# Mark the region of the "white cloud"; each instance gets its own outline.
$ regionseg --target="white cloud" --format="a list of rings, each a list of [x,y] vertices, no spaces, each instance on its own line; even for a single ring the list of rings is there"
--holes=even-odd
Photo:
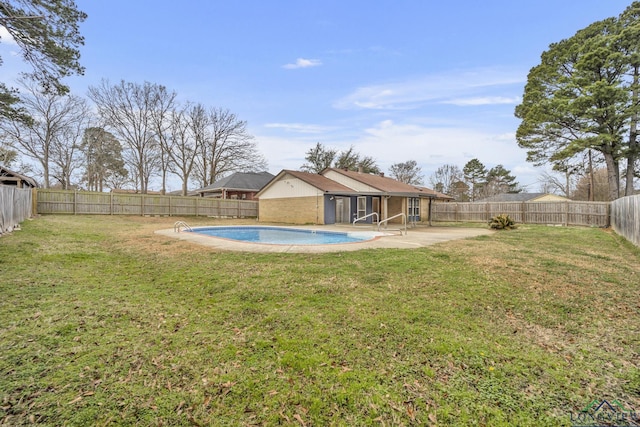
[[[476,126],[462,127],[455,124],[449,125],[437,125],[414,122],[397,122],[393,120],[385,119],[365,128],[349,130],[349,134],[336,133],[324,134],[320,140],[323,145],[340,150],[348,149],[351,145],[358,153],[373,157],[383,171],[388,172],[391,165],[409,160],[415,160],[421,168],[426,182],[437,168],[445,164],[452,164],[462,168],[470,159],[477,158],[488,168],[501,164],[515,175],[519,183],[535,190],[537,180],[543,170],[526,162],[526,153],[517,146],[514,133],[502,130],[494,132]],[[317,134],[303,131],[310,125],[273,123],[265,126],[276,131],[282,131],[281,135],[255,135],[261,150],[266,156],[272,173],[277,173],[283,169],[298,169],[304,162],[305,153],[318,142]],[[338,129],[315,125],[311,125],[309,130]]]
[[[515,96],[505,96],[495,92],[509,92],[514,89],[508,86],[517,85],[519,92],[526,79],[526,72],[488,68],[482,69],[425,75],[421,77],[399,81],[360,87],[334,103],[334,107],[338,109],[381,109],[402,110],[413,109],[429,103],[450,103],[456,105],[479,105],[513,103]]]
[[[268,128],[280,129],[284,130],[288,132],[292,132],[308,134],[318,134],[326,132],[332,130],[333,128],[325,126],[315,125],[311,124],[291,123],[269,123],[264,126]]]
[[[291,63],[287,64],[284,65],[283,68],[288,69],[292,69],[307,68],[314,67],[322,65],[321,61],[316,59],[312,59],[298,58],[295,63]]]
[[[496,133],[475,127],[463,128],[456,126],[426,126],[418,124],[397,124],[390,120],[384,120],[364,130],[364,134],[352,144],[359,153],[372,156],[383,170],[388,170],[392,164],[412,160],[417,161],[426,179],[439,167],[445,164],[452,164],[462,168],[471,158],[477,158],[488,168],[501,164],[516,174],[517,180],[524,185],[535,183],[541,171],[525,161],[526,153],[517,146],[514,133]]]
[[[442,101],[444,102],[442,103],[455,105],[460,106],[471,106],[494,105],[508,104],[515,105],[521,102],[521,97],[513,97],[491,96],[486,96],[484,97],[459,98]]]

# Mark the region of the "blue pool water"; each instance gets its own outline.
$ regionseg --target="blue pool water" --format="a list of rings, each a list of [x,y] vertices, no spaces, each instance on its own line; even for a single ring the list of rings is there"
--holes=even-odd
[[[192,232],[205,235],[247,242],[273,244],[304,245],[329,244],[335,244],[359,242],[372,239],[374,235],[363,233],[350,233],[326,231],[320,231],[274,227],[248,226],[237,226],[233,227],[225,226],[218,226],[214,227],[203,227],[193,228]]]

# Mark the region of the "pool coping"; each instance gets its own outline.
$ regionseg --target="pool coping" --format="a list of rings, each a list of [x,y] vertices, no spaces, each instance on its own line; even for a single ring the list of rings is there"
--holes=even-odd
[[[269,244],[261,243],[241,242],[228,239],[187,232],[178,232],[173,229],[158,230],[154,232],[160,235],[226,251],[273,253],[319,253],[353,251],[368,249],[389,248],[410,249],[423,247],[446,241],[492,234],[493,230],[480,228],[442,227],[419,226],[408,230],[407,234],[402,235],[396,230],[383,230],[373,239],[360,242],[333,244],[304,245]],[[290,226],[279,225],[276,227],[296,229],[315,230],[320,231],[359,232],[378,233],[371,227],[338,225]],[[264,225],[270,227],[275,225]],[[205,227],[201,226],[193,228]]]

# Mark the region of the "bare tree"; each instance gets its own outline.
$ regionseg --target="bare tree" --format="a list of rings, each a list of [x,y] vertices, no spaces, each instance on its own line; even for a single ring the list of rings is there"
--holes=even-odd
[[[584,175],[577,181],[575,189],[571,195],[574,200],[606,201],[609,201],[609,188],[608,177],[606,168],[598,168],[593,171],[593,175]]]
[[[52,176],[56,179],[63,189],[71,189],[74,184],[80,181],[80,179],[74,179],[76,172],[80,170],[83,162],[80,147],[84,130],[88,126],[90,118],[89,106],[83,100],[78,105],[77,113],[71,116],[59,133],[55,135],[52,141],[51,159],[52,167]]]
[[[208,178],[209,164],[213,160],[209,158],[208,140],[211,139],[209,125],[209,116],[205,107],[201,104],[197,104],[189,107],[187,117],[190,131],[194,140],[194,148],[196,152],[193,173],[200,187],[208,186],[210,182]]]
[[[204,138],[195,136],[199,128],[196,125],[200,116],[201,106],[195,105],[187,105],[185,108],[172,111],[170,115],[170,125],[167,152],[171,160],[171,168],[174,173],[179,176],[182,182],[182,196],[186,195],[188,182],[193,171],[200,144]]]
[[[153,89],[153,95],[152,99],[153,105],[151,109],[152,126],[160,148],[160,155],[159,159],[161,178],[161,193],[165,195],[166,187],[167,175],[170,169],[171,158],[170,157],[169,129],[171,125],[170,118],[172,112],[176,107],[176,98],[177,94],[174,92],[170,92],[163,86],[156,85]]]
[[[116,85],[112,85],[106,80],[102,80],[101,85],[89,87],[89,97],[97,104],[98,112],[105,124],[124,145],[126,149],[123,156],[130,169],[138,189],[143,193],[147,193],[149,182],[152,176],[160,170],[161,147],[157,137],[154,125],[154,110],[157,105],[158,94],[167,90],[163,86],[146,82],[144,84],[130,83],[123,81]]]
[[[401,182],[412,185],[423,185],[423,180],[422,171],[415,160],[410,160],[406,162],[397,163],[390,166],[390,173],[393,178]]]
[[[449,164],[441,166],[430,176],[429,181],[433,188],[437,191],[450,195],[457,193],[458,182],[463,181],[464,177],[462,172],[458,166]]]
[[[23,79],[19,81],[25,90],[21,97],[23,108],[32,119],[27,121],[16,120],[10,121],[4,121],[0,124],[9,142],[14,149],[24,155],[38,162],[42,169],[43,183],[44,188],[50,188],[52,172],[55,171],[55,175],[64,187],[70,185],[70,178],[77,164],[76,159],[77,134],[79,127],[83,127],[89,114],[87,105],[84,99],[70,95],[61,95],[51,92],[44,92],[35,80]]]
[[[212,184],[218,179],[231,172],[238,172],[261,171],[267,168],[267,161],[258,151],[252,135],[246,131],[246,122],[238,119],[236,115],[227,110],[219,108],[213,108],[209,111],[206,131],[202,128],[205,139],[200,147],[199,154],[194,170],[195,177],[205,186]]]

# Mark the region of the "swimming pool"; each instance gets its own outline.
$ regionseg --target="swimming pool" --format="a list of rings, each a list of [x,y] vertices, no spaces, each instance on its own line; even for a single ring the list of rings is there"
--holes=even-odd
[[[191,232],[204,235],[244,242],[283,245],[319,245],[353,243],[361,242],[374,239],[378,233],[364,232],[347,232],[327,231],[309,230],[292,228],[257,226],[214,226],[212,227],[194,227]]]

